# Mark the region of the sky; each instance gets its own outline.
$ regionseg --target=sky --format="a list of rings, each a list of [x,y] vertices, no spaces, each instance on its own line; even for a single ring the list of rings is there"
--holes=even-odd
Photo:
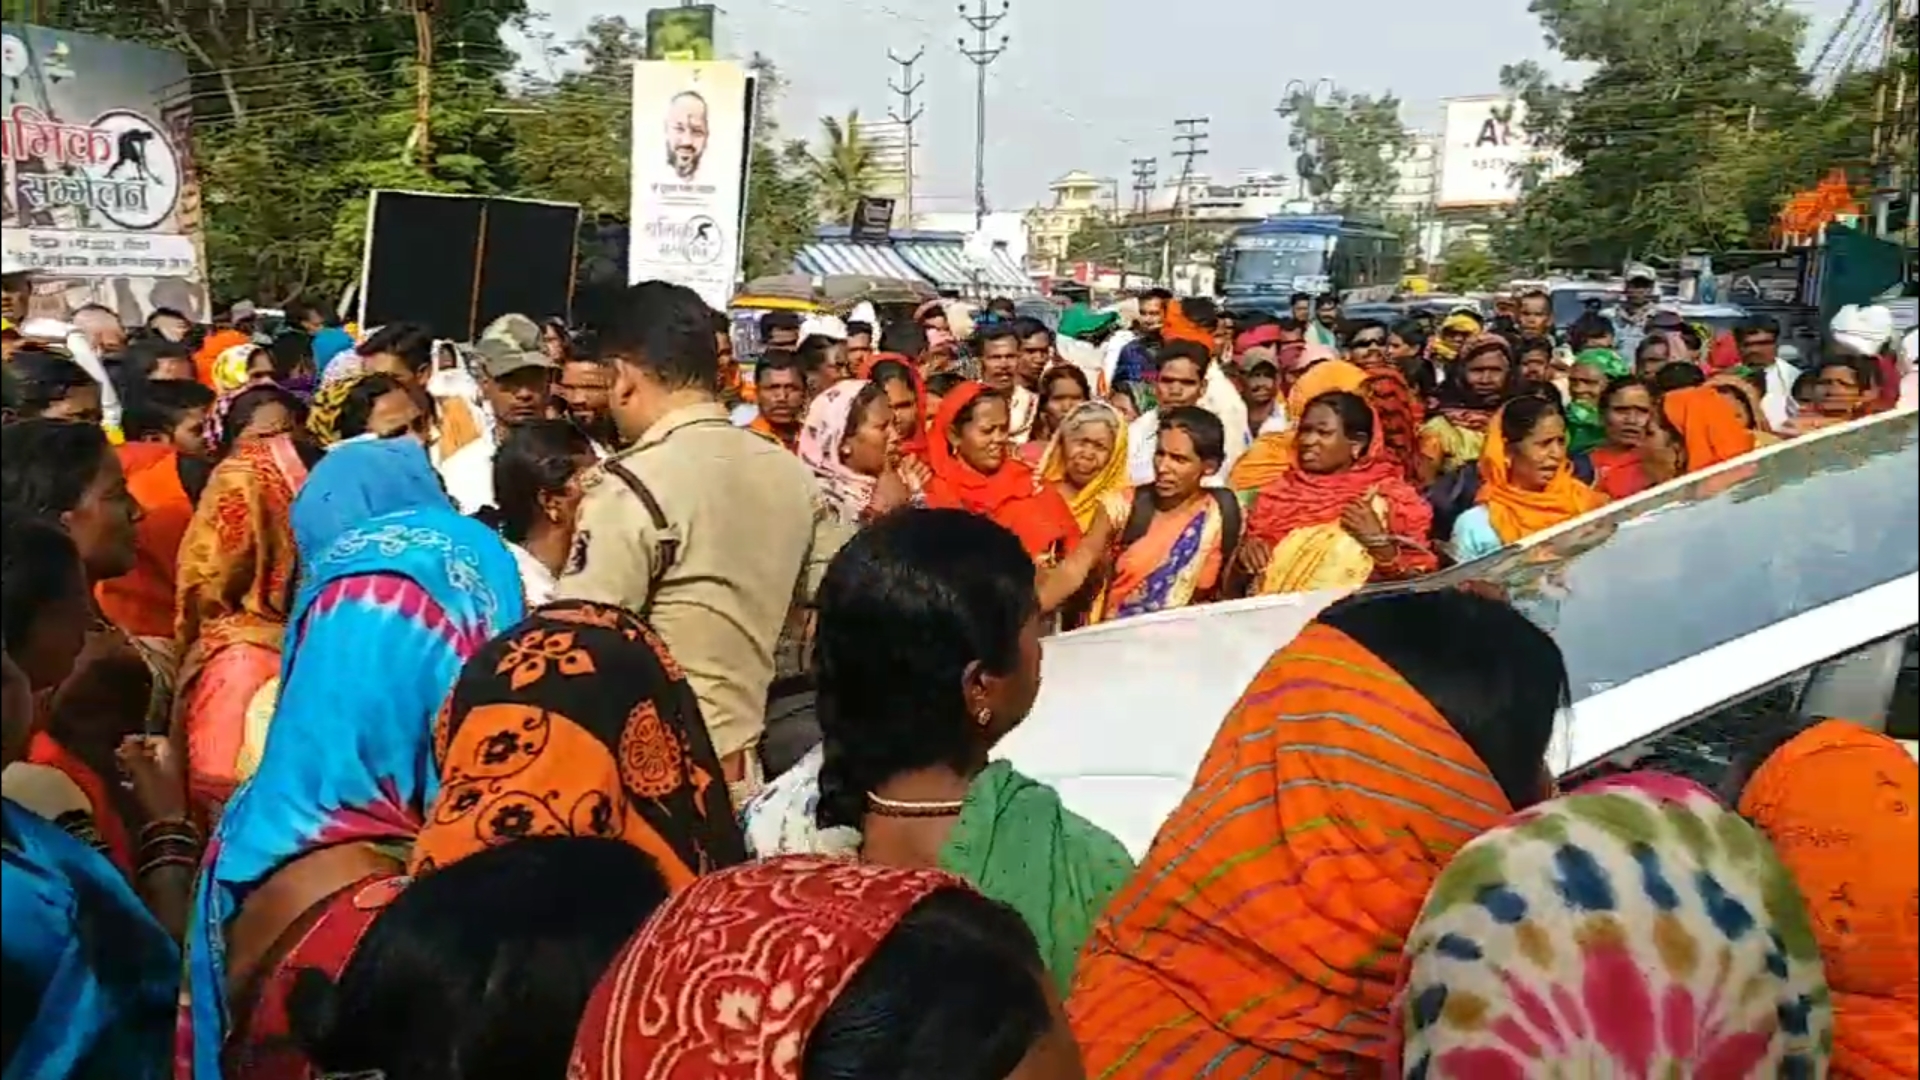
[[[1011,37],[1005,53],[988,69],[986,174],[990,208],[1015,210],[1048,200],[1047,183],[1075,168],[1131,186],[1131,158],[1157,156],[1162,179],[1177,173],[1173,137],[1177,117],[1210,117],[1209,155],[1194,166],[1220,180],[1254,169],[1290,171],[1285,124],[1273,111],[1290,81],[1328,79],[1350,91],[1398,95],[1406,122],[1416,130],[1437,127],[1443,98],[1496,93],[1501,65],[1531,58],[1566,76],[1577,72],[1549,49],[1525,0],[1345,0],[1316,4],[1255,0],[1011,0],[1012,8],[993,33]],[[900,103],[887,87],[900,76],[887,51],[909,56],[922,47],[917,210],[967,211],[972,208],[976,69],[960,54],[956,38],[974,35],[958,16],[955,0],[720,0],[721,52],[744,58],[757,50],[772,58],[790,85],[779,116],[784,136],[819,139],[819,117],[858,109],[863,117],[882,118]],[[592,0],[531,0],[559,41],[568,39],[607,6]],[[1850,0],[1785,0],[1807,15],[1816,41],[1841,18]],[[643,21],[644,4],[627,16]]]

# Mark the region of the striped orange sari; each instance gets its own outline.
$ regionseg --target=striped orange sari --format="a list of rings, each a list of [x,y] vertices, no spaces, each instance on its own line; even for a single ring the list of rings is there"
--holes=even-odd
[[[1315,624],[1269,660],[1217,733],[1187,798],[1168,820],[1130,883],[1110,902],[1077,966],[1068,1012],[1091,1080],[1236,1080],[1250,1076],[1376,1075],[1387,1044],[1390,1002],[1399,974],[1401,949],[1433,881],[1457,849],[1511,813],[1503,793],[1473,752],[1426,700],[1372,654],[1338,631]]]

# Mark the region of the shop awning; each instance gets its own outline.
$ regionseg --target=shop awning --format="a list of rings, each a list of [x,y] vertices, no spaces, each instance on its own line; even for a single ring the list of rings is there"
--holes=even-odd
[[[932,280],[927,278],[892,248],[883,245],[828,239],[813,241],[800,248],[793,260],[795,269],[802,273],[820,276],[851,274],[910,281]]]
[[[896,241],[895,246],[900,255],[938,288],[955,292],[969,299],[986,299],[998,296],[1036,295],[1039,291],[1032,280],[1004,250],[996,248],[985,262],[978,262],[969,256],[960,242],[932,241]]]

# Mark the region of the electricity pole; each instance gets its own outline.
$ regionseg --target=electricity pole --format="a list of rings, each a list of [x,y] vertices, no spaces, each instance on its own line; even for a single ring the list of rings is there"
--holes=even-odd
[[[899,110],[889,109],[889,117],[904,128],[905,210],[906,229],[914,228],[914,200],[915,178],[914,160],[916,145],[914,129],[924,110],[915,105],[914,97],[924,84],[924,78],[915,76],[915,67],[926,51],[922,47],[910,57],[902,58],[889,48],[888,58],[902,69],[900,84],[889,81],[889,89],[902,100]]]
[[[411,8],[416,37],[415,78],[415,117],[409,141],[413,159],[425,170],[430,170],[432,165],[431,125],[432,71],[435,44],[433,24],[434,0],[413,0]]]
[[[1133,174],[1134,213],[1144,213],[1148,208],[1149,195],[1157,183],[1157,158],[1134,158],[1131,162]]]
[[[964,3],[957,8],[962,20],[976,33],[975,43],[970,47],[965,38],[958,39],[959,50],[976,68],[976,117],[975,186],[976,230],[983,224],[987,209],[984,164],[986,137],[986,69],[1004,53],[1010,42],[1009,35],[1001,34],[997,45],[990,44],[990,32],[1008,15],[1011,0],[1002,0],[998,12],[990,11],[989,0],[977,0],[977,9],[971,12]]]
[[[1134,196],[1133,215],[1145,214],[1150,204],[1150,195],[1157,182],[1157,158],[1133,158],[1131,164],[1133,175],[1132,191]],[[1126,288],[1132,272],[1133,256],[1137,239],[1133,227],[1127,227],[1123,233],[1125,252],[1123,258],[1122,286]]]
[[[1179,186],[1176,192],[1177,207],[1180,211],[1182,235],[1182,260],[1191,254],[1191,232],[1192,208],[1187,188],[1194,174],[1194,162],[1208,155],[1207,147],[1209,117],[1176,119],[1175,123],[1176,131],[1174,140],[1178,147],[1172,155],[1182,161]],[[1164,260],[1169,264],[1165,276],[1171,281],[1171,251]]]

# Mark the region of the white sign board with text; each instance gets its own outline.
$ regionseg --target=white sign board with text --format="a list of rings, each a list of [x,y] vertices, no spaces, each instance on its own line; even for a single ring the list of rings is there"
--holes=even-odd
[[[731,297],[741,257],[741,228],[750,137],[747,103],[749,80],[741,66],[727,61],[635,61],[633,72],[631,209],[629,221],[629,283],[659,279],[690,287],[716,309],[724,310]]]
[[[1523,128],[1525,106],[1520,100],[1503,97],[1477,97],[1446,101],[1436,205],[1440,210],[1506,206],[1517,202],[1521,194],[1520,166],[1551,157],[1531,144]]]

